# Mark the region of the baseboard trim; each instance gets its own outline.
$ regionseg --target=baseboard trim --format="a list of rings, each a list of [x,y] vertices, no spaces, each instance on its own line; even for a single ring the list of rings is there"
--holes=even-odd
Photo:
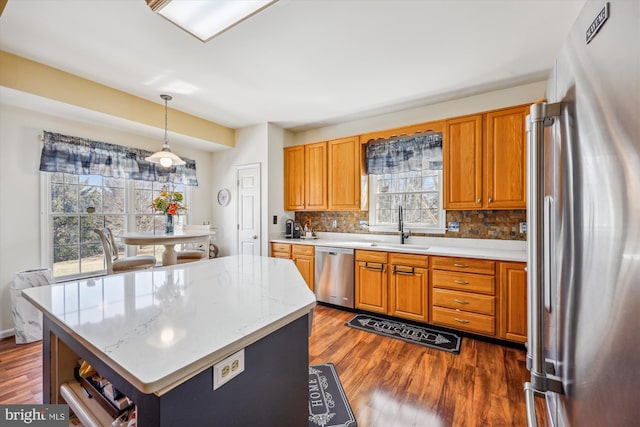
[[[13,328],[1,331],[0,332],[0,339],[2,339],[10,337],[14,335],[15,335],[15,333],[14,328]]]

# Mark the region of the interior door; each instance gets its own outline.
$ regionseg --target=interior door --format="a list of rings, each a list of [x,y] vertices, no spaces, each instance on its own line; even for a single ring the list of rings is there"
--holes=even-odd
[[[260,191],[261,185],[261,166],[259,162],[255,164],[237,166],[236,171],[238,191],[238,216],[237,220],[238,236],[238,253],[242,255],[261,255],[261,234],[260,225],[261,197]]]

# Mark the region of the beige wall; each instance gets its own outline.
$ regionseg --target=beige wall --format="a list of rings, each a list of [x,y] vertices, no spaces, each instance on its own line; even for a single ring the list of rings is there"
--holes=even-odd
[[[47,267],[41,256],[41,228],[40,179],[39,164],[41,144],[39,137],[44,130],[122,145],[152,150],[156,150],[162,142],[130,133],[92,125],[2,104],[0,108],[0,148],[2,167],[0,167],[0,336],[6,335],[13,326],[9,293],[10,286],[16,272],[34,268]],[[190,221],[197,224],[212,219],[211,203],[213,187],[210,169],[211,153],[171,143],[173,151],[180,155],[196,160],[198,181],[200,185],[193,189]]]
[[[542,81],[464,98],[434,104],[393,113],[375,116],[368,118],[297,133],[291,145],[295,145],[328,140],[371,132],[438,120],[516,105],[528,103],[542,99],[545,95],[546,81]]]

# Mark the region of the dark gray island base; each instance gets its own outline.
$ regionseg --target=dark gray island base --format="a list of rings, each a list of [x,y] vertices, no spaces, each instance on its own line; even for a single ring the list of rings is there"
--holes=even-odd
[[[60,385],[74,380],[74,369],[80,357],[85,360],[137,405],[137,425],[141,427],[180,426],[260,427],[281,426],[308,426],[308,353],[309,315],[305,315],[245,347],[245,371],[217,389],[213,391],[213,367],[208,368],[193,377],[160,395],[143,393],[119,374],[104,360],[44,315],[43,354],[43,403],[66,403],[60,394]]]

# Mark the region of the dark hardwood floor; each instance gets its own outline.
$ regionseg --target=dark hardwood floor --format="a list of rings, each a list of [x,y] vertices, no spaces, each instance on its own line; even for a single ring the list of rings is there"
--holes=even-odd
[[[319,305],[315,310],[313,331],[310,340],[310,364],[334,363],[360,427],[526,426],[523,384],[528,378],[524,351],[464,337],[460,353],[456,355],[346,327],[344,323],[352,317],[353,313]],[[12,338],[0,340],[0,404],[36,404],[42,402],[42,379],[41,342],[17,346]],[[539,427],[546,426],[543,398],[536,401]]]

